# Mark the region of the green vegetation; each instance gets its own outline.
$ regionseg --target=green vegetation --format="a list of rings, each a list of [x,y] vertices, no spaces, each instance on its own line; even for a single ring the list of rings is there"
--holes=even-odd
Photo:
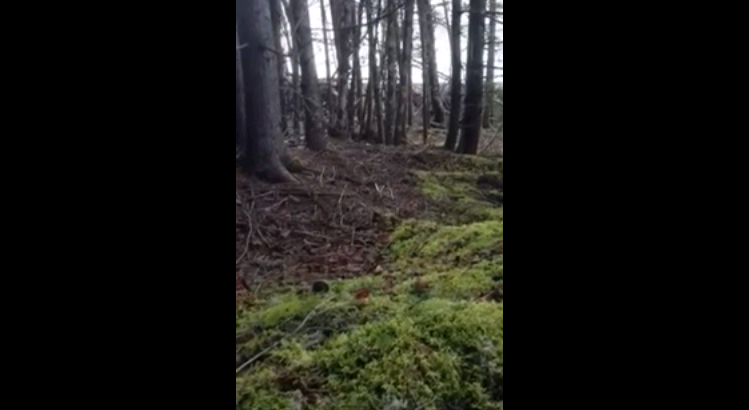
[[[421,192],[433,201],[437,210],[424,215],[425,219],[404,221],[392,232],[387,261],[379,270],[377,275],[332,282],[328,293],[318,294],[293,289],[268,295],[254,305],[237,312],[237,334],[246,334],[248,340],[236,346],[243,363],[256,356],[255,361],[237,374],[237,409],[373,409],[503,409],[503,301],[485,296],[503,288],[503,210],[476,187],[476,178],[482,173],[501,172],[496,163],[479,157],[466,157],[438,171],[417,171]],[[356,292],[364,287],[370,292],[367,298],[357,298]]]

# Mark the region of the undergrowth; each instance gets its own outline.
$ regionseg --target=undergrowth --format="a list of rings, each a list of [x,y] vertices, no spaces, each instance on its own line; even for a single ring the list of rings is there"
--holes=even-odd
[[[478,173],[501,173],[501,165],[474,158],[445,170],[416,172],[421,192],[434,203],[434,210],[418,220],[403,221],[392,233],[386,262],[375,275],[332,282],[328,291],[320,294],[301,289],[290,289],[266,295],[252,306],[237,312],[237,365],[253,360],[237,373],[236,405],[238,409],[308,409],[312,410],[353,409],[422,409],[426,410],[461,409],[503,409],[503,301],[487,296],[503,292],[503,210],[475,186]],[[363,296],[360,289],[366,289],[369,295]]]

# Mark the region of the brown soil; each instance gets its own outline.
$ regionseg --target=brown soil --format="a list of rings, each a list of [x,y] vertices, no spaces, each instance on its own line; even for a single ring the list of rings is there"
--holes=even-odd
[[[394,222],[401,219],[414,217],[425,210],[428,202],[417,192],[414,177],[408,172],[408,168],[423,168],[426,154],[431,165],[440,158],[448,159],[451,154],[437,149],[426,150],[422,147],[390,147],[360,143],[341,143],[332,140],[329,149],[320,153],[298,148],[290,148],[290,154],[301,162],[303,171],[295,174],[300,184],[271,184],[246,175],[237,169],[236,182],[236,267],[238,287],[253,289],[271,281],[278,284],[307,283],[321,279],[355,277],[372,273],[380,262],[382,250],[388,244],[388,233]]]

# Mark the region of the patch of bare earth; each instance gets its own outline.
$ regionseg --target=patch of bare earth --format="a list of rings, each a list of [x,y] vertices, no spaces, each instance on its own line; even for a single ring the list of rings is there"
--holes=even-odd
[[[295,174],[300,184],[270,184],[248,176],[237,170],[236,181],[236,268],[238,292],[245,292],[270,283],[284,285],[325,279],[354,277],[372,273],[380,262],[382,250],[388,243],[388,234],[396,220],[415,217],[427,209],[427,201],[417,191],[416,182],[408,169],[424,167],[426,162],[449,160],[450,154],[438,149],[426,150],[422,147],[391,147],[350,142],[342,143],[332,141],[329,150],[317,152],[296,148],[289,149],[292,156],[302,163],[302,171]]]

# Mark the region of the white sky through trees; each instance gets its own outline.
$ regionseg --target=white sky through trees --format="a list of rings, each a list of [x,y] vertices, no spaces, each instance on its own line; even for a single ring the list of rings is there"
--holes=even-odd
[[[444,25],[445,13],[443,4],[445,0],[430,0],[435,18],[435,48],[438,70],[442,74],[449,77],[451,70],[451,63],[449,33]],[[310,16],[310,24],[314,41],[315,60],[318,78],[324,79],[326,75],[325,54],[323,43],[321,10],[320,9],[320,0],[308,0]],[[422,72],[419,66],[421,59],[419,26],[418,22],[417,5],[415,5],[413,28],[414,38],[412,76],[414,84],[421,84]],[[329,0],[325,0],[326,21],[328,30],[328,35],[331,76],[335,72],[337,65],[333,39],[332,22],[330,11]],[[360,59],[362,66],[362,75],[365,81],[368,77],[368,50],[369,44],[366,35],[366,25],[362,29],[363,41],[360,45]],[[461,20],[462,25],[461,58],[465,66],[467,41],[468,13],[463,13]],[[495,67],[503,67],[503,47],[499,44],[495,57]],[[496,27],[496,33],[497,41],[503,41],[503,25],[498,23]],[[502,69],[495,69],[495,82],[503,82]],[[448,0],[448,17],[451,18],[451,1]],[[488,39],[489,25],[488,18],[485,27]],[[468,0],[462,0],[466,11],[468,7]],[[384,25],[380,25],[380,41],[382,37]],[[502,9],[502,1],[498,0],[498,10]],[[499,21],[503,20],[503,16],[494,16]],[[366,9],[362,14],[366,24]],[[284,47],[288,50],[285,37],[283,41]],[[440,76],[440,82],[445,81],[446,77]],[[486,60],[488,53],[485,49],[484,58]],[[382,0],[383,8],[387,0]],[[489,1],[487,0],[487,11]]]

